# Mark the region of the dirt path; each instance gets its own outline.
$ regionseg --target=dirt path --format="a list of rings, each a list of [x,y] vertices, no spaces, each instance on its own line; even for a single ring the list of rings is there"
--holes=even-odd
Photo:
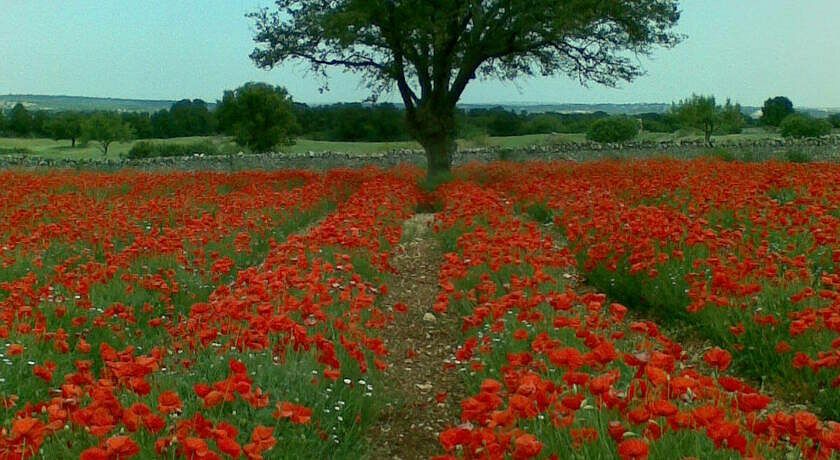
[[[380,419],[370,432],[371,459],[427,459],[440,452],[438,436],[443,427],[458,424],[459,403],[463,396],[462,381],[455,371],[444,371],[444,363],[452,358],[454,349],[458,343],[458,319],[433,313],[432,307],[439,291],[438,276],[441,260],[441,252],[428,226],[433,219],[433,214],[417,214],[405,223],[404,230],[405,237],[392,261],[398,273],[389,286],[389,293],[383,300],[388,307],[400,302],[408,306],[407,313],[396,313],[396,321],[381,333],[390,352],[391,367],[385,371],[385,379],[389,388],[388,401]]]

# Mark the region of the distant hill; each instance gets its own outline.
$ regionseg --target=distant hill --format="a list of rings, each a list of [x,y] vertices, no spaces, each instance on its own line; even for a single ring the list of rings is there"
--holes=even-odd
[[[102,110],[126,112],[153,112],[163,109],[168,109],[176,100],[152,100],[86,97],[78,96],[20,95],[0,95],[0,109],[8,109],[18,103],[23,103],[29,110],[44,110],[55,111],[74,110],[87,111]],[[502,103],[472,104],[458,104],[461,109],[487,109],[500,106],[508,110],[531,113],[557,112],[562,113],[590,113],[600,111],[610,114],[631,115],[645,113],[663,113],[671,107],[670,103],[592,104],[565,104],[500,102]],[[797,107],[797,110],[819,117],[825,117],[833,113],[840,113],[840,108],[809,108]],[[760,113],[761,107],[743,106],[742,110],[746,115],[755,116]],[[211,109],[215,107],[215,102],[206,101]]]
[[[610,114],[621,114],[660,113],[667,111],[670,107],[670,104],[662,103],[648,103],[614,104],[607,103],[597,104],[556,104],[534,103],[494,103],[490,104],[460,104],[459,107],[466,109],[490,108],[502,106],[506,109],[518,112],[537,113],[551,112],[566,113],[589,113],[601,111]]]
[[[30,110],[64,111],[69,110],[90,111],[101,110],[127,112],[153,112],[163,109],[168,109],[176,101],[164,100],[147,100],[69,96],[27,95],[0,95],[0,108],[12,108],[16,103],[21,103]]]

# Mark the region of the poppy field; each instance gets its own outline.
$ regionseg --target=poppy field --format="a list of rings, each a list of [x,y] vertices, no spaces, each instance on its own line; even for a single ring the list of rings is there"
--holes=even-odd
[[[113,459],[148,458],[372,458],[384,407],[404,397],[386,372],[423,359],[422,350],[396,353],[400,339],[384,339],[384,329],[399,330],[412,314],[426,315],[448,331],[448,359],[430,364],[457,378],[417,385],[447,417],[422,448],[400,453],[400,458],[473,459],[588,458],[839,458],[840,447],[840,166],[825,164],[752,163],[666,160],[477,164],[456,168],[452,180],[431,191],[420,185],[424,172],[414,167],[256,172],[2,172],[0,194],[0,459],[51,458]],[[391,262],[414,237],[436,246],[435,300],[425,305],[394,289],[401,275]],[[426,236],[411,235],[404,224],[418,214],[432,212]],[[429,407],[414,407],[404,414],[421,418]],[[398,447],[400,433],[388,432]]]

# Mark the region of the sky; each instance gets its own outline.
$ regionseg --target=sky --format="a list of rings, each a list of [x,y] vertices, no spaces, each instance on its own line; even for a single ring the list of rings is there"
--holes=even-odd
[[[319,92],[320,82],[300,64],[287,64],[269,71],[257,69],[248,57],[253,47],[253,24],[244,14],[272,3],[266,0],[0,0],[0,94],[37,94],[172,100],[187,98],[220,99],[223,91],[253,80],[285,86],[296,101],[312,103],[361,101],[369,95],[358,75],[335,72],[330,75],[330,92]],[[676,30],[688,37],[674,49],[661,49],[641,61],[646,75],[615,89],[594,85],[586,88],[567,76],[521,79],[515,82],[473,81],[461,100],[466,103],[605,103],[670,102],[693,94],[713,94],[722,100],[728,97],[744,105],[760,106],[767,97],[785,95],[800,107],[840,107],[840,0],[682,0],[682,18]]]

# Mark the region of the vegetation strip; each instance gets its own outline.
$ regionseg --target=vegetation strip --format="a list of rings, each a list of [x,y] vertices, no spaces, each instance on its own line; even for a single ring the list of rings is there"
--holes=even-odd
[[[840,340],[837,268],[840,263],[840,218],[837,210],[839,169],[832,165],[798,165],[769,163],[758,169],[748,164],[698,161],[690,163],[661,162],[584,166],[568,170],[541,168],[542,178],[523,186],[523,179],[511,177],[510,192],[524,203],[540,203],[556,215],[555,220],[567,237],[589,282],[630,306],[645,310],[665,320],[691,325],[698,334],[733,353],[736,369],[790,400],[805,400],[828,419],[840,419]]]
[[[626,322],[627,309],[619,304],[606,305],[604,294],[577,293],[565,282],[564,267],[574,270],[574,258],[566,249],[558,248],[532,224],[522,223],[513,213],[513,205],[495,192],[460,182],[444,187],[442,193],[446,206],[439,219],[442,240],[453,250],[441,272],[449,274],[450,294],[441,305],[463,316],[464,344],[457,354],[474,395],[462,401],[462,424],[446,430],[439,439],[449,458],[559,456],[579,458],[673,458],[674,453],[705,458],[730,458],[734,455],[778,457],[792,450],[809,457],[827,456],[840,447],[838,425],[819,421],[815,415],[803,411],[792,414],[768,410],[770,399],[742,381],[724,374],[733,356],[718,347],[705,354],[703,369],[688,365],[681,346],[662,334],[653,322]]]
[[[45,175],[44,182],[20,181],[26,192],[13,189],[2,219],[20,224],[23,234],[6,235],[3,248],[10,281],[2,285],[3,361],[16,372],[4,375],[2,390],[4,432],[0,439],[2,457],[27,458],[40,453],[53,457],[109,458],[158,455],[211,458],[246,455],[257,459],[280,441],[289,455],[323,457],[328,452],[354,457],[364,447],[356,440],[377,407],[371,401],[375,387],[364,380],[368,365],[386,366],[377,358],[387,352],[372,333],[389,320],[372,302],[385,288],[375,283],[387,269],[388,248],[399,240],[401,223],[414,207],[417,191],[404,185],[416,172],[335,171],[322,175],[295,172],[262,175],[256,184],[249,175],[205,175],[197,179],[217,179],[206,186],[226,197],[216,216],[228,225],[214,226],[211,213],[178,212],[188,227],[201,223],[194,233],[170,232],[165,224],[170,208],[154,201],[158,191],[177,196],[171,205],[184,206],[190,195],[176,185],[184,176],[165,176],[148,191],[142,187],[159,176],[128,174],[127,186],[95,196],[126,215],[152,217],[152,229],[143,221],[111,219],[59,201],[33,213],[23,212],[34,188],[51,197],[66,187],[70,174]],[[238,194],[265,193],[264,199],[287,210],[320,201],[334,190],[359,190],[306,236],[292,236],[285,243],[263,242],[269,250],[263,268],[237,266],[235,253],[246,252],[255,241],[235,232],[216,249],[217,231],[230,232],[237,224],[253,231],[272,226],[271,213],[250,215],[241,205],[266,203],[260,199],[237,200]],[[68,243],[92,247],[91,256],[109,261],[99,275],[97,262],[80,263],[80,258],[57,250]],[[264,193],[272,178],[304,180],[305,186],[293,189],[288,202],[276,200],[286,192]],[[86,204],[86,194],[98,191],[90,182],[114,183],[114,175],[92,175],[81,191],[69,190],[74,200]],[[143,256],[127,265],[114,256],[139,254],[131,248],[142,248]],[[44,259],[33,261],[16,252],[25,248]],[[161,218],[150,213],[140,196],[154,204]],[[204,253],[183,242],[205,243]],[[232,287],[225,281],[240,267]],[[195,280],[182,278],[183,271],[194,272]],[[166,250],[171,252],[175,267],[170,269]],[[131,200],[118,199],[124,193],[132,194]]]
[[[389,283],[389,292],[382,303],[393,306],[397,319],[382,331],[382,336],[391,353],[388,359],[391,365],[384,371],[386,404],[382,415],[371,431],[370,458],[385,459],[428,459],[437,452],[439,435],[443,428],[453,422],[457,407],[464,394],[460,379],[444,362],[449,361],[458,343],[458,326],[457,319],[433,310],[439,291],[438,276],[442,259],[436,240],[431,233],[432,214],[417,214],[405,222],[402,242],[394,253],[393,263],[396,273]]]

